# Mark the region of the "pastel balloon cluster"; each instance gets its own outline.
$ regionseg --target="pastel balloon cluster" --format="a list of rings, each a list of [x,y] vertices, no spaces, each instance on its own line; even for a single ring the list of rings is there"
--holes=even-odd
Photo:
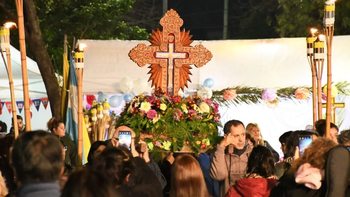
[[[214,80],[210,78],[207,78],[204,82],[202,86],[197,92],[198,96],[201,98],[206,98],[204,99],[211,98],[213,94],[211,87],[212,88],[214,85]]]

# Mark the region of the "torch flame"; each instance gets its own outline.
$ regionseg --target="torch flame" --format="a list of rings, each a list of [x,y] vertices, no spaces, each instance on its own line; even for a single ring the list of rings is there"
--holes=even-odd
[[[311,28],[310,31],[313,37],[315,34],[318,30],[315,28]]]
[[[324,40],[325,36],[326,35],[320,34],[319,35],[319,39],[320,41],[324,41],[325,39]]]
[[[85,47],[86,47],[88,46],[84,43],[80,43],[78,47],[79,51],[83,51]]]
[[[6,22],[4,25],[5,28],[11,28],[13,26],[17,27],[16,23],[12,22]]]

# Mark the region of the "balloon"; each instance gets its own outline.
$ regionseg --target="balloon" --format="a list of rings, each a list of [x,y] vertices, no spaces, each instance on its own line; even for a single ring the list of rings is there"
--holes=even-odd
[[[204,81],[203,86],[205,87],[212,88],[214,85],[214,80],[210,78],[208,78]]]
[[[86,100],[89,105],[92,105],[94,99],[95,101],[96,99],[94,95],[86,95]]]
[[[98,100],[97,101],[102,103],[103,102],[106,100],[108,101],[106,102],[109,102],[109,98],[108,95],[105,94],[101,92],[102,93],[98,95]]]
[[[133,97],[131,94],[125,94],[124,97],[124,101],[127,102],[131,102]]]
[[[133,87],[133,82],[129,77],[125,77],[120,81],[119,85],[120,83],[120,88],[123,93],[130,93],[132,91]]]
[[[116,107],[120,106],[121,102],[122,104],[123,98],[124,97],[115,95],[111,97],[109,103],[111,107]]]
[[[199,92],[197,92],[200,98],[205,98],[203,99],[211,98],[213,93],[211,89],[207,87],[202,87],[197,91]]]
[[[147,81],[142,78],[138,78],[140,79],[137,79],[134,83],[133,93],[136,95],[138,95],[139,94],[147,91],[148,85]]]

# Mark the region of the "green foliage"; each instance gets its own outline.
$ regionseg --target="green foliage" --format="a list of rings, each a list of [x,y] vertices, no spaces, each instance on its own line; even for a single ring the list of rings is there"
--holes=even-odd
[[[324,4],[325,0],[279,0],[279,7],[280,13],[277,17],[277,21],[278,25],[277,30],[281,37],[306,37],[309,33],[309,28],[315,27],[322,31],[323,27],[323,18]],[[339,0],[334,4],[336,5],[335,24],[335,35],[344,35],[350,33],[350,19],[348,14],[350,11],[350,2],[345,0]]]
[[[123,40],[127,39],[138,40],[143,40],[148,38],[148,33],[143,29],[136,26],[130,26],[122,20],[123,16],[128,13],[136,0],[36,0],[37,15],[39,20],[42,33],[49,54],[57,73],[62,73],[62,59],[63,55],[64,35],[68,35],[68,41],[73,45],[73,37],[77,39],[100,39],[104,40],[113,39],[119,39]],[[14,14],[16,14],[14,2],[13,0],[6,0],[6,3],[14,10]],[[13,42],[10,43],[17,44],[18,36],[12,36]]]

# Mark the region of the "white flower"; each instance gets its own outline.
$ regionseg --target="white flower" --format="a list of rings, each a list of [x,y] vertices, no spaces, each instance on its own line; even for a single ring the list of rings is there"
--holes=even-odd
[[[140,110],[145,112],[146,114],[151,108],[151,104],[148,102],[142,102],[140,108]]]

